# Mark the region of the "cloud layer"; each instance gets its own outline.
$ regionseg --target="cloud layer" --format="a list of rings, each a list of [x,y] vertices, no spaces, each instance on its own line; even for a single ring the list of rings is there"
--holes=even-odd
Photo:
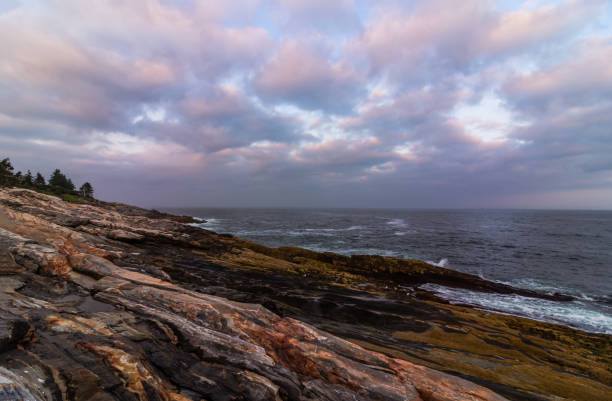
[[[507,3],[484,0],[399,2],[270,0],[240,0],[226,3],[189,0],[143,0],[130,2],[57,0],[8,3],[0,9],[0,155],[11,157],[18,168],[48,172],[59,167],[76,181],[91,180],[99,197],[151,206],[204,206],[477,207],[611,208],[612,196],[612,9],[606,0],[533,1],[509,7]]]

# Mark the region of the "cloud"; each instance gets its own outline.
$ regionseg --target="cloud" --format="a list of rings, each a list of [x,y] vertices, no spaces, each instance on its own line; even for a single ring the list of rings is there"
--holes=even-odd
[[[213,88],[207,94],[201,95],[188,96],[179,103],[178,108],[184,128],[188,128],[186,135],[182,140],[208,152],[214,152],[228,148],[245,146],[255,142],[266,140],[281,142],[293,142],[297,140],[298,134],[296,125],[292,118],[281,116],[258,105],[250,99],[238,88],[226,85]],[[173,135],[171,126],[169,133]]]
[[[396,7],[380,10],[375,18],[366,25],[362,34],[347,45],[353,57],[360,58],[369,66],[372,74],[378,74],[385,71],[393,75],[395,79],[409,83],[431,83],[450,74],[467,73],[485,62],[497,62],[502,58],[529,51],[538,46],[549,46],[594,19],[604,8],[606,2],[600,0],[585,3],[580,1],[565,1],[555,5],[524,9],[503,13],[496,10],[488,0],[463,0],[461,7],[456,7],[455,2],[446,0],[421,2],[409,11]]]
[[[612,57],[612,38],[596,38],[583,41],[577,45],[570,58],[565,59],[558,63],[529,73],[517,76],[506,83],[504,89],[509,99],[525,113],[539,114],[545,111],[560,113],[572,107],[598,104],[603,101],[612,99],[612,69],[609,61]]]
[[[406,90],[396,95],[391,99],[381,104],[376,102],[367,102],[363,104],[358,115],[343,120],[342,125],[345,129],[355,130],[364,129],[370,132],[382,133],[386,136],[395,136],[408,133],[416,127],[429,121],[443,118],[444,113],[454,106],[461,97],[461,92],[454,88],[443,85],[433,87],[428,86],[416,89]]]
[[[257,92],[262,98],[274,102],[288,102],[309,110],[322,110],[334,113],[345,113],[349,111],[363,90],[363,77],[349,66],[340,62],[331,62],[326,54],[295,42],[287,42],[282,44],[274,58],[261,68],[254,80],[254,85]]]
[[[365,167],[370,167],[377,164],[383,163],[389,159],[390,153],[380,151],[381,141],[374,137],[371,137],[360,140],[348,140],[332,139],[312,144],[307,145],[292,154],[294,161],[301,164],[315,165],[327,170],[330,166],[341,166],[342,168]]]
[[[404,10],[395,7],[381,10],[375,18],[367,24],[362,34],[350,44],[349,50],[358,57],[361,53],[367,55],[373,74],[396,67],[400,68],[408,75],[417,72],[422,75],[426,73],[425,66],[434,68],[460,57],[492,16],[487,3],[479,0],[470,0],[463,2],[462,7],[453,7],[449,2],[439,1],[423,2],[408,13]]]
[[[347,35],[355,32],[361,28],[361,23],[356,8],[355,0],[337,0],[333,1],[323,0],[278,0],[278,6],[276,10],[276,17],[283,28],[284,34],[292,36],[301,33],[309,33],[322,34],[320,33]]]
[[[505,83],[502,93],[511,107],[529,123],[513,132],[511,137],[526,144],[522,149],[521,163],[533,170],[540,179],[547,179],[548,184],[560,190],[589,186],[594,188],[610,186],[609,176],[612,166],[609,162],[612,151],[609,128],[612,124],[612,72],[606,60],[612,56],[612,38],[595,37],[576,42],[570,49],[571,57],[563,57],[553,63],[529,73],[517,75]]]
[[[477,51],[490,54],[505,52],[523,51],[526,46],[541,44],[547,45],[561,38],[573,30],[582,26],[601,14],[606,4],[603,0],[584,1],[576,0],[569,0],[557,4],[528,9],[522,9],[504,14],[498,16],[495,22],[479,43]]]
[[[612,126],[612,42],[605,0],[528,2],[516,5],[485,0],[465,0],[460,7],[450,0],[407,2],[400,1],[244,0],[221,2],[146,0],[129,2],[56,0],[11,3],[0,7],[0,35],[4,40],[0,50],[0,147],[19,167],[47,172],[60,167],[76,180],[89,179],[100,197],[152,205],[179,204],[340,206],[445,207],[509,205],[508,198],[521,205],[542,206],[556,194],[567,195],[578,208],[580,197],[571,194],[593,194],[599,205],[609,192],[612,145],[608,127]]]
[[[0,36],[15,38],[0,49],[0,80],[5,83],[0,94],[0,103],[4,112],[16,117],[54,121],[103,128],[114,126],[112,121],[125,116],[126,111],[132,103],[152,99],[176,83],[177,74],[172,65],[163,60],[149,59],[132,59],[115,52],[90,49],[52,32],[33,29],[22,24],[8,23],[0,26]]]

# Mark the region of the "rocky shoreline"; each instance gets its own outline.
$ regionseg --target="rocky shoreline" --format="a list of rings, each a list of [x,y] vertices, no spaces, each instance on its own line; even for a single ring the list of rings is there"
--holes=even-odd
[[[521,318],[488,313],[444,302],[417,286],[432,283],[475,290],[563,300],[572,298],[517,289],[421,262],[373,256],[344,256],[286,247],[274,249],[227,235],[220,235],[187,225],[191,219],[113,203],[72,204],[30,190],[1,188],[0,197],[0,400],[325,400],[607,400],[612,392],[612,336],[600,335]]]

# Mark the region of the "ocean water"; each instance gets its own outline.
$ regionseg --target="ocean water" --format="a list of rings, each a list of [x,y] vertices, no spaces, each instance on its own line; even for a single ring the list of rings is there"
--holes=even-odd
[[[478,308],[562,324],[588,331],[612,334],[612,211],[464,210],[380,210],[324,209],[236,209],[202,208],[198,209],[166,209],[170,212],[190,215],[207,220],[198,226],[220,233],[228,233],[272,247],[295,246],[321,251],[329,251],[347,255],[356,254],[371,254],[424,260],[434,264],[516,286],[546,292],[558,292],[574,296],[574,302],[555,302],[512,295],[489,294],[429,285],[424,286],[452,302],[471,304]]]

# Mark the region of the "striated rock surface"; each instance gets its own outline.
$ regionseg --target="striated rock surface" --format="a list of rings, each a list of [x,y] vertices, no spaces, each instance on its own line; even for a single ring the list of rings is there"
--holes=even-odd
[[[402,400],[606,399],[610,392],[610,338],[513,317],[490,315],[465,307],[451,306],[416,288],[425,281],[489,291],[513,292],[518,290],[416,261],[364,256],[350,258],[292,248],[271,249],[229,236],[220,235],[183,224],[191,220],[118,204],[70,204],[53,197],[22,189],[0,189],[0,399],[49,400]]]

